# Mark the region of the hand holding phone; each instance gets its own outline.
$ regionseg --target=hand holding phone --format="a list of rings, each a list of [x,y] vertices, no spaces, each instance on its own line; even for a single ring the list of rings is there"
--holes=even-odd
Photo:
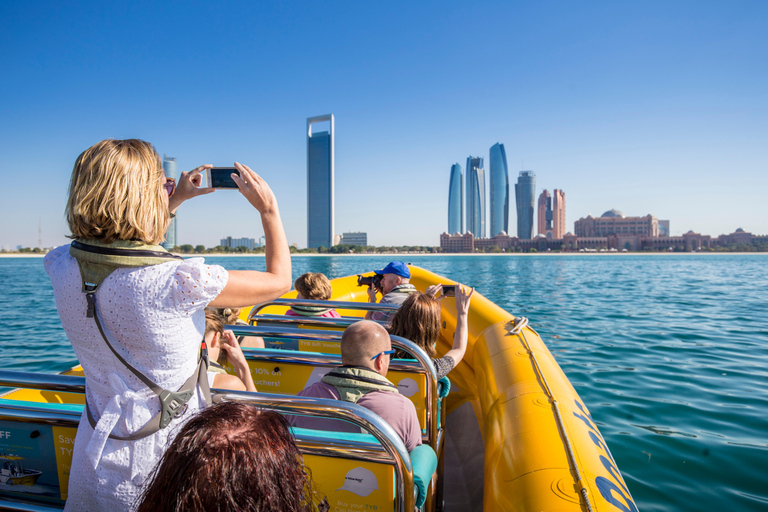
[[[238,186],[232,178],[232,173],[240,175],[238,171],[235,167],[213,167],[207,170],[207,184],[209,188],[220,189],[238,189]]]

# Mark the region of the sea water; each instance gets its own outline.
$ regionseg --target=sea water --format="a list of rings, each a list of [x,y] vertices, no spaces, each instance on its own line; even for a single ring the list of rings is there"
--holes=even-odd
[[[768,254],[683,254],[617,255],[387,256],[293,256],[293,277],[308,271],[322,272],[332,278],[378,269],[393,259],[401,259],[471,286],[514,315],[528,317],[554,355],[595,419],[641,511],[739,511],[768,509]],[[50,286],[40,258],[1,258],[0,263],[0,366],[6,369],[59,372],[77,363],[59,322]],[[264,257],[210,257],[206,260],[232,270],[265,270]]]

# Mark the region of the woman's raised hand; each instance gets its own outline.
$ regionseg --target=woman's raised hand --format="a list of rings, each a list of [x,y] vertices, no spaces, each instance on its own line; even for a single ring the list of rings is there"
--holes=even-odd
[[[256,173],[247,166],[239,163],[235,161],[235,167],[239,170],[240,176],[235,173],[231,175],[241,192],[246,198],[262,215],[266,214],[273,213],[277,210],[277,201],[275,196],[268,184]]]
[[[202,179],[201,172],[214,166],[206,164],[187,172],[182,172],[177,184],[175,192],[169,199],[169,209],[171,213],[175,213],[176,209],[185,201],[194,197],[214,192],[214,188],[202,187]]]
[[[474,292],[474,288],[469,289],[463,285],[459,284],[456,285],[455,302],[456,306],[458,315],[467,315],[469,308],[470,303],[470,299]]]

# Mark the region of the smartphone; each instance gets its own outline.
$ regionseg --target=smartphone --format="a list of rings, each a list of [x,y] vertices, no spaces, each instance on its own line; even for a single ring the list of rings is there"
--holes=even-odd
[[[446,284],[442,285],[442,295],[448,297],[454,297],[455,295],[456,285],[444,285]]]
[[[237,185],[234,181],[231,176],[232,173],[240,174],[237,169],[233,167],[214,167],[207,170],[207,184],[209,188],[222,189],[238,189]]]

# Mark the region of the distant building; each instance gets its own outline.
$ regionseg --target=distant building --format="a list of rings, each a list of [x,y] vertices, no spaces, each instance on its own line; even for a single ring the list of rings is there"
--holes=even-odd
[[[561,251],[565,252],[596,251],[684,251],[688,252],[712,247],[711,237],[690,231],[681,237],[654,237],[638,235],[620,235],[581,237],[567,232],[561,239],[548,238],[541,234],[531,239],[522,239],[504,234],[489,238],[475,238],[471,233],[452,235],[445,233],[440,235],[441,252],[452,253],[463,253],[482,252],[495,248],[504,252]],[[760,238],[768,245],[768,237],[750,237],[750,243]],[[739,239],[747,240],[743,236]]]
[[[485,237],[486,211],[486,199],[485,172],[483,166],[483,158],[470,156],[467,160],[466,173],[466,230],[479,237]]]
[[[448,213],[448,232],[453,233],[460,233],[464,232],[464,189],[463,174],[461,165],[457,163],[451,166],[451,170],[449,186]]]
[[[332,114],[307,118],[307,233],[308,239],[307,244],[308,248],[331,247],[334,243],[334,180],[335,170],[334,163],[335,159],[334,150],[334,118]],[[312,124],[330,121],[330,130],[312,133]]]
[[[177,245],[177,220],[174,216],[170,221],[168,228],[166,232],[165,241],[160,244],[166,249],[169,250]],[[176,180],[177,176],[177,162],[176,158],[170,157],[163,155],[163,164],[164,174],[166,178],[171,178]]]
[[[563,191],[559,189],[554,189],[553,194],[552,217],[552,230],[553,234],[552,238],[557,239],[563,238],[566,232],[565,207],[565,195]]]
[[[518,181],[515,186],[517,215],[517,236],[521,239],[529,239],[533,238],[535,190],[536,177],[534,171],[520,171]]]
[[[622,212],[613,209],[604,213],[601,217],[595,218],[590,215],[575,222],[575,235],[581,237],[605,237],[615,235],[635,235],[649,237],[659,237],[658,219],[650,214],[643,217],[625,217]]]
[[[346,232],[342,234],[341,239],[339,243],[341,245],[348,245],[367,246],[367,232]]]
[[[754,235],[751,233],[745,231],[741,228],[737,228],[733,233],[725,235],[720,235],[717,239],[717,245],[725,247],[732,245],[766,244],[768,244],[768,236],[762,235]]]
[[[549,233],[549,238],[552,238],[552,197],[546,189],[540,194],[538,201],[537,211],[538,217],[537,228],[537,234],[546,235]]]
[[[231,236],[224,239],[221,239],[220,244],[221,246],[230,248],[235,249],[238,247],[245,247],[249,250],[253,250],[256,246],[256,241],[252,238],[232,238]]]
[[[495,236],[501,233],[508,233],[509,203],[509,181],[506,155],[504,145],[496,142],[490,149],[490,235]]]
[[[658,236],[663,237],[669,237],[670,235],[670,221],[668,220],[658,220],[658,232],[659,232]]]

